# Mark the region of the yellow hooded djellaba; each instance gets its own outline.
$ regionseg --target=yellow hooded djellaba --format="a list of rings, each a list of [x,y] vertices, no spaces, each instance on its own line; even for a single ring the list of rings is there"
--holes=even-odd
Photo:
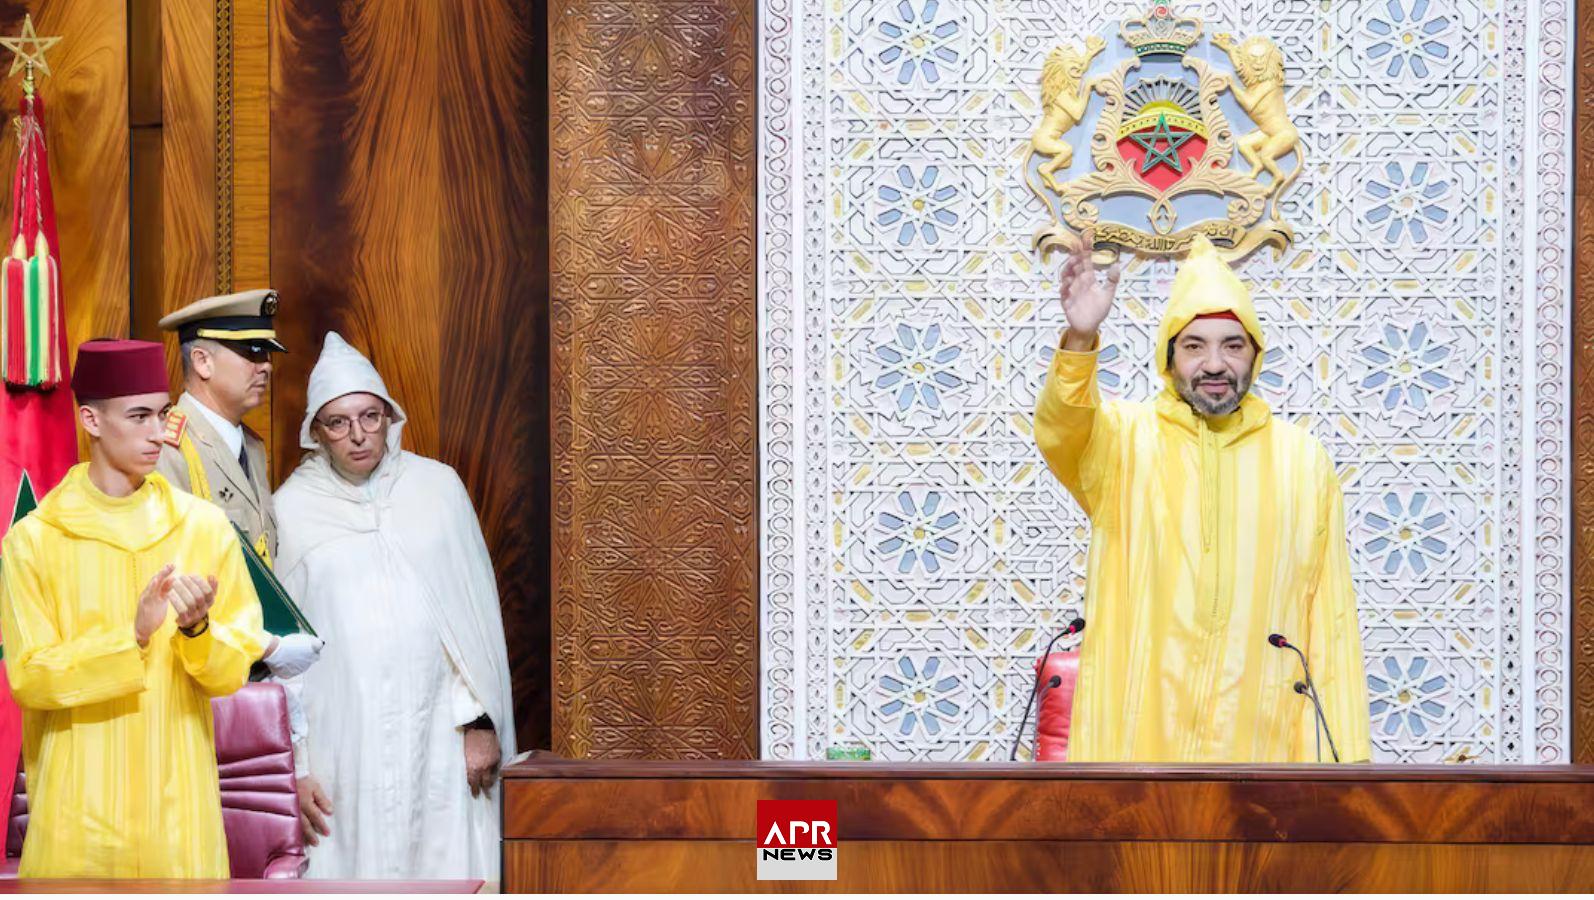
[[[1036,408],[1035,439],[1051,470],[1087,513],[1092,525],[1084,615],[1089,624],[1082,646],[1069,745],[1070,761],[1245,763],[1331,761],[1329,745],[1319,742],[1312,702],[1293,689],[1302,676],[1297,654],[1268,644],[1269,634],[1280,633],[1304,651],[1342,762],[1370,759],[1369,706],[1346,536],[1343,497],[1332,462],[1321,443],[1301,427],[1276,419],[1265,401],[1248,393],[1234,413],[1212,419],[1199,415],[1176,393],[1167,350],[1172,340],[1200,315],[1232,313],[1258,347],[1251,378],[1260,374],[1266,342],[1248,290],[1202,237],[1176,275],[1156,345],[1165,387],[1152,402],[1102,402],[1097,387],[1097,352],[1057,351]]]
[[[93,486],[84,464],[77,467],[4,537],[0,600],[6,669],[15,698],[24,711],[24,754],[31,814],[19,871],[22,877],[228,878],[230,868],[222,820],[210,698],[239,690],[266,645],[259,604],[235,533],[220,508],[176,490],[155,473],[128,497],[110,497]],[[218,581],[208,629],[191,638],[179,633],[171,612],[142,650],[135,639],[134,618],[144,586],[168,563],[183,574],[214,575]]]

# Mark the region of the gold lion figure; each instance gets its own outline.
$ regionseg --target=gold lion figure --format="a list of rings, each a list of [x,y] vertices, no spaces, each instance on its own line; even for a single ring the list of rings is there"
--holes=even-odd
[[[1284,70],[1282,52],[1269,38],[1253,36],[1237,44],[1231,34],[1219,33],[1212,37],[1212,44],[1227,53],[1241,83],[1228,78],[1228,86],[1240,106],[1258,127],[1238,140],[1241,155],[1253,166],[1251,177],[1257,179],[1264,170],[1274,177],[1269,192],[1277,197],[1287,181],[1277,160],[1301,146],[1299,133],[1287,114],[1284,87]],[[1304,161],[1304,154],[1297,153],[1298,161]]]
[[[1056,172],[1071,165],[1074,150],[1064,141],[1064,137],[1084,116],[1094,84],[1084,82],[1084,74],[1095,57],[1105,49],[1105,41],[1099,36],[1091,35],[1086,40],[1083,53],[1072,44],[1060,45],[1049,54],[1043,68],[1041,83],[1044,115],[1031,140],[1035,153],[1052,158],[1039,168],[1040,176],[1055,191],[1060,193],[1063,189],[1056,179]]]

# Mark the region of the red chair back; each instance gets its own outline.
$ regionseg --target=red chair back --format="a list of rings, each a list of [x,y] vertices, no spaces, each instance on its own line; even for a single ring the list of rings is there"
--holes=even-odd
[[[228,845],[231,875],[235,879],[300,878],[307,864],[298,817],[297,789],[286,699],[283,688],[276,683],[252,682],[232,695],[212,699],[224,828]]]
[[[1038,761],[1066,761],[1071,723],[1071,714],[1079,667],[1079,651],[1053,651],[1044,662],[1037,660],[1035,666],[1043,695],[1039,697],[1037,709],[1034,759]],[[1057,687],[1046,689],[1053,676],[1061,679]]]

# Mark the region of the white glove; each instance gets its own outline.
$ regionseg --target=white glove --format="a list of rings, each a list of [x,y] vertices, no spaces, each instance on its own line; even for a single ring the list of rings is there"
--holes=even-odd
[[[302,674],[318,660],[325,643],[321,638],[302,633],[295,633],[279,637],[275,650],[262,659],[275,677],[282,678],[291,678]]]

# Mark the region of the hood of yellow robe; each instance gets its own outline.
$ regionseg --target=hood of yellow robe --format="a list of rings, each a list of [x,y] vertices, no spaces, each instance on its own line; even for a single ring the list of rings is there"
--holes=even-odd
[[[1256,306],[1251,303],[1251,290],[1218,254],[1211,241],[1198,234],[1178,272],[1173,277],[1173,289],[1168,296],[1168,309],[1162,313],[1162,326],[1157,331],[1157,348],[1163,355],[1156,363],[1164,381],[1173,385],[1173,373],[1168,366],[1168,343],[1198,317],[1225,312],[1234,313],[1256,347],[1256,361],[1251,366],[1251,382],[1262,374],[1262,357],[1267,351],[1267,342],[1262,333],[1262,321],[1256,317]]]
[[[182,524],[192,507],[192,498],[180,494],[158,473],[149,474],[140,488],[127,497],[112,497],[101,492],[88,478],[88,464],[84,463],[72,468],[57,487],[46,495],[32,514],[47,524],[73,537],[96,541],[130,552],[140,552],[162,541]]]
[[[1188,254],[1175,275],[1168,306],[1161,321],[1156,344],[1157,364],[1166,386],[1155,403],[1161,416],[1194,433],[1197,429],[1197,415],[1176,392],[1168,349],[1171,341],[1199,316],[1225,312],[1234,313],[1258,349],[1250,372],[1253,386],[1261,374],[1266,347],[1265,337],[1248,288],[1221,257],[1206,236],[1197,235]],[[1264,426],[1271,419],[1271,410],[1264,400],[1248,392],[1237,411],[1221,419],[1207,419],[1207,425],[1219,435],[1220,443],[1229,443]]]

